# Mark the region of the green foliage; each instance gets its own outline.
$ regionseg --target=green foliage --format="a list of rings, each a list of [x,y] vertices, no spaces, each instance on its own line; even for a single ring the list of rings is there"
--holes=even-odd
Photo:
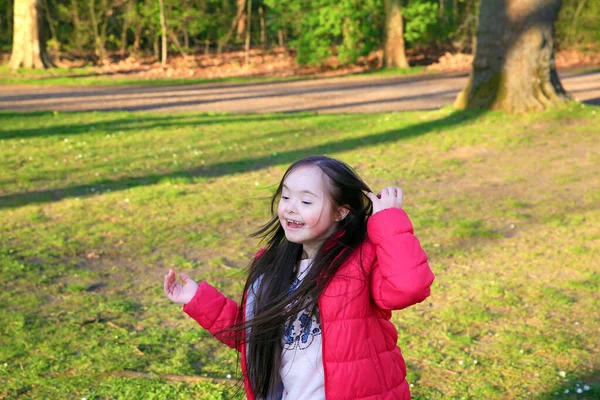
[[[402,10],[402,14],[405,22],[404,38],[407,43],[412,43],[424,39],[427,34],[431,35],[434,26],[439,22],[438,7],[438,3],[425,0],[409,0]]]
[[[369,0],[358,2],[354,0],[319,0],[308,2],[293,0],[266,0],[265,3],[274,14],[274,19],[280,22],[278,28],[288,29],[293,33],[294,39],[290,41],[290,46],[298,51],[297,61],[302,64],[318,64],[335,54],[341,63],[352,63],[359,57],[367,54],[373,50],[380,44],[382,32],[383,11],[381,1]],[[288,17],[295,16],[293,20]]]
[[[562,6],[556,26],[556,34],[559,47],[587,47],[591,46],[597,49],[600,42],[600,2],[592,0],[562,0]]]
[[[282,39],[284,45],[297,53],[297,60],[302,64],[319,64],[333,56],[341,63],[351,63],[381,46],[383,39],[384,14],[383,0],[261,0],[253,0],[251,45],[257,45],[261,37],[259,7],[264,11],[266,44],[273,47]],[[86,0],[46,0],[41,12],[51,55],[80,57],[90,53],[100,56],[102,49],[109,53],[124,49],[129,52],[154,53],[161,36],[158,2],[154,0],[111,0],[90,2]],[[479,0],[402,0],[402,9],[406,47],[415,49],[451,46],[462,51],[470,51],[476,31]],[[171,52],[193,52],[199,50],[208,39],[214,48],[229,32],[237,13],[237,0],[165,0],[165,10]],[[558,47],[598,48],[600,41],[600,2],[592,0],[564,0],[556,26]],[[13,1],[0,0],[0,51],[11,51]],[[244,37],[234,34],[227,45],[240,48]],[[179,45],[175,47],[173,37],[177,38]]]

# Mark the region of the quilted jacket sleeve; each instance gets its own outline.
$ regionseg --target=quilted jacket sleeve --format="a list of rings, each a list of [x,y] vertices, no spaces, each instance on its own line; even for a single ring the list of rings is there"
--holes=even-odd
[[[367,228],[370,241],[375,244],[376,259],[370,277],[370,285],[372,298],[379,307],[386,310],[399,310],[420,302],[427,298],[430,294],[430,287],[434,279],[434,275],[429,267],[427,257],[418,240],[414,235],[412,224],[405,211],[397,208],[391,208],[377,212],[369,218]]]
[[[195,320],[223,343],[232,348],[236,348],[236,342],[233,334],[219,333],[219,331],[229,328],[236,323],[238,316],[239,308],[236,302],[225,296],[216,289],[207,283],[203,281],[199,285],[195,295],[191,301],[183,306],[183,311]]]

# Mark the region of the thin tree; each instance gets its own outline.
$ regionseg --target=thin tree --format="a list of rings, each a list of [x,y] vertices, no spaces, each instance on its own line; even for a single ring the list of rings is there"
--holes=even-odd
[[[160,23],[161,27],[161,40],[162,38],[161,47],[161,63],[163,66],[166,65],[167,59],[167,30],[165,14],[164,5],[164,0],[159,0]]]
[[[248,0],[247,24],[246,28],[245,49],[245,65],[247,66],[249,63],[250,41],[251,37],[251,16],[252,4],[252,0]]]
[[[554,23],[557,19],[561,4],[561,0],[482,0],[480,10],[475,53],[472,72],[466,86],[458,96],[454,104],[457,109],[499,109],[514,113],[542,110],[559,105],[568,98],[557,74],[554,57]]]
[[[405,46],[403,30],[403,21],[401,11],[401,0],[384,0],[385,16],[385,31],[384,54],[384,63],[386,67],[408,68],[409,66],[405,53]]]
[[[42,69],[54,66],[47,54],[45,49],[40,20],[40,0],[14,0],[14,15],[12,52],[9,64],[10,69],[15,70],[21,67],[32,69]]]

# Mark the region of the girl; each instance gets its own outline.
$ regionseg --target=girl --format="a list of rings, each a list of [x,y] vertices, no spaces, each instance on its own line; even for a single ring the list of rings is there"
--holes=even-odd
[[[340,161],[322,156],[312,156],[295,162],[285,173],[271,202],[272,219],[255,234],[266,240],[266,245],[252,260],[240,306],[205,282],[197,284],[184,274],[179,274],[182,283],[177,282],[173,269],[164,278],[164,292],[170,300],[184,304],[183,310],[222,342],[240,351],[244,385],[248,399],[319,400],[387,400],[410,399],[405,363],[397,344],[397,332],[390,320],[392,310],[399,310],[422,301],[429,296],[434,276],[427,263],[427,257],[413,233],[411,222],[402,208],[403,191],[399,188],[388,186],[375,195],[350,167]]]

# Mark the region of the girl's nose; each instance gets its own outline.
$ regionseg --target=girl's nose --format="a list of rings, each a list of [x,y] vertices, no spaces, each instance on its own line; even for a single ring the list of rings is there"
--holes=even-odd
[[[296,213],[296,205],[295,201],[290,200],[287,205],[287,209],[288,213],[292,214]]]

